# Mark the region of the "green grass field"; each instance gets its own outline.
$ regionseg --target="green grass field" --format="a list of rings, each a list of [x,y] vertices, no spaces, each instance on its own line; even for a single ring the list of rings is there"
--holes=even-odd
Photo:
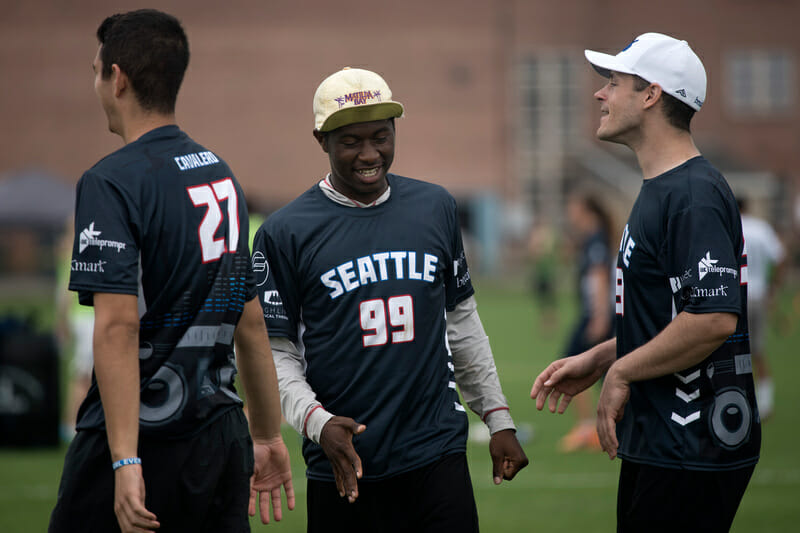
[[[583,452],[565,456],[556,451],[556,443],[572,424],[570,415],[559,416],[536,411],[529,393],[534,376],[558,353],[574,310],[567,302],[560,305],[557,325],[545,327],[530,295],[524,289],[478,281],[476,285],[480,313],[491,340],[502,382],[517,425],[528,424],[534,435],[523,445],[532,463],[513,480],[496,487],[492,485],[488,444],[469,443],[469,457],[482,531],[504,533],[538,531],[555,532],[614,531],[618,461],[610,461],[602,454]],[[795,347],[800,345],[800,324],[795,322],[788,293],[781,302],[784,308],[782,327],[774,328],[769,339],[770,357],[776,383],[776,414],[764,425],[762,456],[733,526],[735,532],[797,531],[800,525],[800,455],[797,451],[800,435],[800,389],[793,380],[800,374],[800,360],[795,359]],[[0,533],[22,533],[45,531],[56,496],[65,448],[51,450],[0,450]],[[279,525],[262,526],[255,518],[252,522],[254,531],[274,530],[289,532],[305,532],[305,485],[303,464],[297,434],[285,427],[284,436],[293,458],[293,469],[298,500],[296,510],[286,514]]]

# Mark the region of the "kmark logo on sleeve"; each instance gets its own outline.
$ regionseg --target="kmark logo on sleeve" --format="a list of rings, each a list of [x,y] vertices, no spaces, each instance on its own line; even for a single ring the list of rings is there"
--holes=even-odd
[[[698,279],[702,280],[706,275],[715,273],[721,275],[726,274],[731,275],[734,279],[738,277],[738,271],[732,268],[717,266],[719,260],[711,258],[710,251],[707,251],[705,257],[701,258],[698,264]]]
[[[101,260],[94,262],[82,262],[72,258],[71,265],[71,271],[76,272],[104,273],[104,265],[107,264],[107,261]]]
[[[89,246],[97,247],[101,250],[106,247],[115,248],[118,254],[122,250],[126,249],[126,243],[115,241],[96,238],[103,232],[94,229],[94,222],[92,221],[89,226],[80,232],[79,241],[79,253],[82,253]]]

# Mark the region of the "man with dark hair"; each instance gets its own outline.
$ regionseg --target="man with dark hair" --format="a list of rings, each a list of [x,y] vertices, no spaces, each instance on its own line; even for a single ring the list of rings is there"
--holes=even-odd
[[[680,130],[690,132],[690,123],[695,113],[695,109],[668,93],[663,92],[660,99],[660,105],[662,106],[663,112],[666,118],[672,126]],[[634,91],[641,92],[649,87],[651,83],[637,75],[633,75]]]
[[[141,10],[128,13],[114,15],[104,20],[97,31],[97,37],[100,44],[99,58],[102,66],[102,79],[111,77],[113,65],[118,64],[127,73],[138,102],[144,110],[166,114],[174,113],[177,95],[189,61],[189,52],[188,41],[177,20],[170,17],[159,17],[151,10]],[[118,24],[121,19],[124,23]]]
[[[121,136],[126,145],[100,161],[82,176],[77,191],[70,289],[78,292],[82,304],[95,306],[93,343],[94,369],[92,384],[78,414],[77,435],[67,452],[56,506],[51,516],[50,532],[167,531],[249,532],[248,514],[255,515],[255,498],[260,495],[261,521],[269,522],[269,496],[276,521],[281,519],[281,484],[285,487],[289,510],[294,506],[289,457],[280,434],[280,406],[275,372],[249,259],[247,213],[243,193],[230,168],[220,157],[193,141],[175,125],[175,100],[189,57],[186,35],[176,18],[150,9],[108,17],[97,30],[100,47],[94,61],[95,91],[106,114],[110,131]],[[234,343],[250,414],[252,438],[235,387]]]
[[[314,94],[315,138],[328,157],[330,171],[305,193],[270,217],[256,234],[253,259],[279,378],[282,405],[286,418],[304,437],[303,451],[307,466],[308,532],[407,532],[478,531],[478,519],[466,457],[467,418],[456,390],[457,382],[467,403],[489,426],[494,483],[513,478],[529,461],[518,442],[498,378],[488,340],[478,316],[460,231],[455,200],[440,186],[388,173],[395,155],[395,119],[404,113],[384,79],[372,71],[344,68],[325,79]]]
[[[563,413],[573,396],[586,389],[606,373],[598,407],[597,427],[602,447],[611,458],[622,457],[617,506],[618,531],[728,531],[759,457],[761,426],[755,398],[747,323],[747,267],[741,221],[733,194],[723,176],[699,152],[687,128],[674,123],[663,100],[668,94],[685,109],[678,114],[688,118],[705,103],[706,73],[699,59],[686,42],[653,32],[639,36],[616,56],[586,50],[586,58],[609,82],[594,95],[600,102],[601,121],[596,134],[600,139],[627,145],[636,154],[645,179],[621,239],[616,270],[616,337],[574,357],[553,362],[536,378],[531,394],[540,410],[549,399],[549,410]],[[649,83],[637,91],[635,75]]]

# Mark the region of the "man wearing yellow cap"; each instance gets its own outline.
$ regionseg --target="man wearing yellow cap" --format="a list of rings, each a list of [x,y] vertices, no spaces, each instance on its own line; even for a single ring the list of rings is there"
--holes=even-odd
[[[328,157],[331,170],[301,196],[271,216],[255,235],[254,257],[267,258],[254,267],[279,378],[283,411],[287,420],[304,436],[303,451],[307,466],[308,531],[478,531],[477,515],[466,459],[467,418],[456,391],[457,382],[467,403],[490,427],[494,483],[511,478],[529,462],[519,443],[497,375],[489,343],[477,313],[454,200],[442,187],[388,173],[394,157],[395,121],[404,111],[383,79],[374,72],[355,68],[338,71],[323,81],[314,95],[315,137]]]

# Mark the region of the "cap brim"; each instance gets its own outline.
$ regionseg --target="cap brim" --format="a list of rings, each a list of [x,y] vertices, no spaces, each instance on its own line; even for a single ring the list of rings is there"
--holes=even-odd
[[[609,77],[612,71],[628,74],[636,74],[631,69],[626,66],[615,56],[589,50],[585,50],[585,57],[598,73],[605,77]]]
[[[401,117],[405,111],[401,103],[389,101],[372,104],[344,108],[330,115],[321,126],[318,131],[325,132],[331,131],[350,124],[383,120]]]

